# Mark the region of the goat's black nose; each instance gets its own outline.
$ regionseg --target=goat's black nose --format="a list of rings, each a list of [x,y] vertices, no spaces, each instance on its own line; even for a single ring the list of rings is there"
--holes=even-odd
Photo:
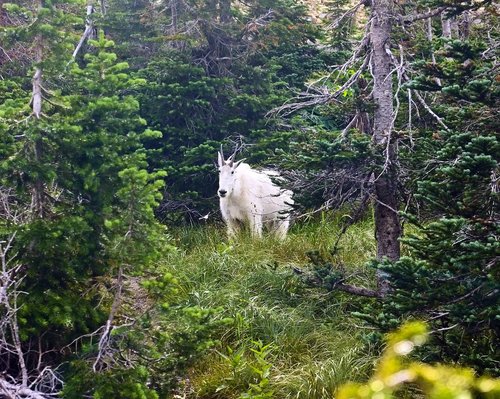
[[[218,191],[220,192],[219,193],[221,197],[224,197],[226,195],[227,191],[222,189]]]

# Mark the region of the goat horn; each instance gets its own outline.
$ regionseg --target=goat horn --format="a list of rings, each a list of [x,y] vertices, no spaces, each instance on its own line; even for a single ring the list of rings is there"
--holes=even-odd
[[[237,168],[242,162],[246,160],[246,158],[242,158],[244,159],[238,160],[238,161],[234,163],[234,168]]]
[[[227,162],[224,159],[223,148],[221,143],[220,151],[219,149],[218,156],[218,161],[219,167],[221,167]]]

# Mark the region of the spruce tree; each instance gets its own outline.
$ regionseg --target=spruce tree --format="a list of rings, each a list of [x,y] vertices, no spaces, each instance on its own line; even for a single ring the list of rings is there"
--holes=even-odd
[[[147,155],[141,141],[160,133],[147,129],[145,120],[139,116],[139,103],[131,93],[145,81],[131,78],[127,71],[127,64],[118,62],[116,55],[109,51],[113,43],[102,36],[91,44],[96,50],[85,56],[81,65],[71,62],[71,54],[78,37],[71,29],[83,21],[72,13],[84,9],[74,8],[67,2],[48,2],[41,5],[8,6],[7,11],[13,15],[23,14],[32,17],[35,22],[5,28],[2,33],[8,38],[23,38],[27,47],[33,38],[36,56],[32,61],[33,86],[29,78],[13,75],[1,82],[4,89],[0,109],[0,178],[2,201],[0,232],[3,240],[16,235],[11,248],[16,255],[12,262],[19,265],[18,273],[10,277],[20,280],[15,286],[23,295],[17,295],[17,327],[19,333],[2,335],[2,350],[9,350],[8,340],[13,340],[18,350],[13,357],[2,352],[2,372],[20,383],[11,389],[23,389],[35,379],[45,377],[36,375],[43,370],[53,370],[71,348],[67,347],[75,338],[93,332],[109,318],[114,300],[107,292],[119,272],[138,274],[168,248],[164,231],[154,219],[154,209],[161,198],[162,174],[147,173]],[[40,388],[45,393],[54,393],[61,388],[59,376],[52,386]]]
[[[415,75],[407,84],[409,89],[435,93],[435,106],[448,130],[433,128],[429,120],[416,121],[418,131],[403,151],[402,163],[408,172],[408,182],[415,185],[415,193],[407,220],[416,225],[416,232],[402,240],[409,254],[394,263],[385,262],[377,266],[389,275],[391,290],[387,300],[370,309],[371,316],[363,315],[384,332],[394,328],[405,318],[420,318],[429,321],[432,331],[431,345],[420,353],[427,360],[445,361],[470,366],[481,372],[498,375],[500,371],[498,364],[500,293],[498,289],[500,282],[498,270],[499,231],[498,164],[500,157],[500,146],[496,133],[498,122],[498,83],[493,79],[495,66],[494,55],[487,50],[484,33],[496,19],[495,15],[484,10],[475,15],[477,23],[466,35],[453,33],[452,37],[432,41],[432,52],[426,47],[426,60],[416,60],[413,64]]]
[[[403,240],[411,253],[395,263],[382,263],[377,266],[388,274],[391,284],[391,291],[387,299],[374,307],[379,311],[364,316],[383,331],[392,330],[403,318],[410,317],[428,320],[432,329],[431,347],[425,352],[426,360],[450,362],[474,367],[482,373],[499,374],[497,361],[500,325],[498,318],[500,303],[498,260],[499,209],[496,177],[500,148],[497,138],[491,134],[477,135],[473,133],[443,133],[441,147],[431,164],[435,169],[426,179],[419,182],[417,191],[426,211],[434,215],[442,215],[435,220],[421,223],[418,234],[409,236]]]

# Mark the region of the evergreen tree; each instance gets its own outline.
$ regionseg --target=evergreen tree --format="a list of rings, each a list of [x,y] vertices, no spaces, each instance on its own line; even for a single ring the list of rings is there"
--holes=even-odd
[[[2,370],[15,379],[22,374],[56,366],[61,357],[60,350],[75,338],[93,331],[104,322],[111,302],[103,290],[122,265],[129,265],[127,272],[137,273],[166,248],[163,230],[155,223],[153,211],[161,197],[158,191],[162,184],[159,174],[149,174],[142,139],[159,133],[146,129],[145,122],[139,115],[139,105],[130,92],[144,81],[131,79],[126,72],[127,63],[116,63],[116,55],[106,50],[113,44],[102,37],[95,43],[97,54],[86,56],[83,69],[69,63],[74,36],[68,26],[82,21],[71,13],[71,4],[52,2],[46,5],[7,6],[7,11],[16,15],[24,13],[34,19],[35,23],[6,28],[3,32],[8,38],[20,37],[28,42],[35,36],[33,91],[29,91],[29,79],[16,76],[2,81],[2,86],[9,90],[2,93],[0,136],[2,203],[1,238],[15,234],[14,249],[17,253],[15,260],[24,276],[17,288],[26,294],[17,298],[17,318],[19,330],[17,337],[7,334],[3,339],[15,339],[20,352],[10,358],[2,355]],[[32,346],[32,342],[38,342],[36,352]]]
[[[306,20],[304,7],[292,6],[287,2],[275,2],[271,5],[261,1],[249,4],[249,8],[232,5],[230,14],[238,18],[221,18],[221,9],[206,3],[179,2],[175,22],[172,15],[173,9],[162,4],[163,14],[152,24],[143,19],[148,31],[141,40],[147,43],[149,35],[155,35],[160,40],[158,56],[150,60],[149,65],[138,72],[138,76],[149,81],[141,93],[142,114],[154,127],[163,132],[163,137],[149,140],[146,147],[155,153],[152,168],[167,170],[166,200],[160,208],[159,215],[162,219],[175,217],[177,210],[195,220],[216,208],[214,197],[217,179],[213,165],[214,157],[222,142],[233,150],[236,145],[252,144],[251,159],[258,162],[267,160],[279,141],[273,141],[271,137],[278,135],[274,123],[265,117],[269,110],[285,101],[289,86],[303,88],[305,79],[315,71],[325,67],[325,57],[310,42],[319,36],[319,30]],[[113,24],[108,30],[112,37],[121,33]],[[154,11],[144,8],[142,16],[153,15]],[[164,23],[162,32],[159,20]],[[168,2],[173,8],[175,2]]]
[[[500,295],[498,288],[500,281],[497,264],[498,245],[498,197],[496,177],[500,148],[497,138],[491,134],[477,135],[473,133],[443,133],[441,149],[437,151],[436,157],[430,164],[434,169],[428,177],[419,183],[417,192],[427,212],[434,215],[441,215],[437,220],[420,225],[419,235],[412,235],[404,240],[411,253],[395,263],[383,263],[377,266],[388,274],[392,289],[386,300],[370,310],[372,316],[363,316],[383,331],[392,330],[403,318],[414,317],[428,320],[433,331],[430,348],[424,353],[427,360],[451,362],[471,366],[482,372],[498,375],[497,352],[500,341],[498,316],[500,309]]]
[[[497,348],[500,343],[498,317],[500,302],[498,287],[500,280],[496,264],[498,251],[498,161],[500,157],[500,148],[495,130],[498,123],[498,83],[493,80],[494,57],[485,50],[487,46],[482,35],[496,17],[486,11],[475,15],[479,23],[469,31],[467,36],[447,38],[433,41],[433,52],[427,52],[428,61],[417,60],[414,64],[417,74],[408,84],[409,88],[438,93],[436,107],[444,117],[448,130],[426,130],[426,121],[421,121],[421,135],[411,151],[402,158],[416,182],[414,214],[407,217],[418,226],[418,234],[407,237],[404,242],[411,252],[396,263],[383,263],[379,267],[388,273],[393,291],[381,306],[375,318],[369,317],[370,321],[385,331],[394,328],[402,318],[417,317],[429,320],[433,332],[430,346],[424,353],[426,359],[453,362],[470,366],[482,372],[498,375]]]
[[[432,349],[426,352],[426,359],[456,362],[498,375],[498,365],[495,360],[498,343],[498,274],[495,268],[498,230],[498,144],[495,130],[498,123],[498,84],[495,80],[495,59],[490,49],[495,46],[495,14],[486,8],[476,11],[473,3],[457,5],[444,4],[421,13],[420,4],[409,3],[402,6],[406,14],[399,14],[399,5],[379,1],[370,7],[374,17],[358,48],[339,72],[355,66],[358,79],[353,71],[334,76],[343,83],[306,98],[308,104],[320,105],[331,102],[342,94],[357,96],[350,109],[337,106],[337,110],[347,110],[353,116],[332,130],[344,129],[342,134],[330,134],[330,144],[324,143],[318,150],[305,140],[298,159],[311,165],[328,159],[320,149],[333,149],[329,157],[333,166],[349,141],[349,129],[356,128],[362,132],[385,135],[385,147],[376,144],[362,156],[365,168],[357,169],[347,162],[339,167],[367,176],[373,172],[374,186],[367,185],[379,208],[394,213],[401,209],[395,204],[403,198],[415,214],[409,218],[420,225],[419,234],[404,240],[410,252],[409,257],[387,256],[392,262],[381,259],[385,251],[378,250],[379,259],[374,265],[387,284],[384,298],[369,305],[361,315],[384,332],[395,329],[402,320],[409,317],[426,318],[434,329]],[[313,255],[314,280],[326,287],[362,295],[380,297],[382,292],[352,286],[345,282],[344,269]],[[376,181],[395,167],[390,181],[394,203],[383,199],[377,191]],[[373,87],[373,106],[358,107],[359,101]],[[363,69],[372,62],[373,84]],[[293,111],[304,106],[293,102],[284,109]],[[398,157],[391,151],[392,139],[398,148]],[[361,3],[343,15],[351,15],[361,7]],[[362,201],[359,190],[351,199]],[[377,61],[385,72],[377,75]],[[371,49],[367,58],[360,57],[367,48]],[[375,235],[379,244],[383,237],[379,232]],[[464,23],[475,18],[475,26]],[[337,145],[339,137],[345,146]],[[382,218],[376,210],[375,218]],[[391,240],[400,238],[398,233]]]

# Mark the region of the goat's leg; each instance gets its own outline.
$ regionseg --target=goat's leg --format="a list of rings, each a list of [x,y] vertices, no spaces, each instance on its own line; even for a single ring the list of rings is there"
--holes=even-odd
[[[290,222],[288,219],[284,219],[286,220],[275,221],[275,236],[281,240],[284,240],[286,237]]]
[[[256,237],[261,238],[262,236],[263,224],[262,220],[262,216],[257,214],[252,214],[249,221],[250,227],[250,229],[252,237]]]
[[[233,239],[235,239],[237,235],[239,227],[237,222],[233,220],[229,219],[227,221],[226,219],[227,226],[227,230],[228,238],[232,240]]]

